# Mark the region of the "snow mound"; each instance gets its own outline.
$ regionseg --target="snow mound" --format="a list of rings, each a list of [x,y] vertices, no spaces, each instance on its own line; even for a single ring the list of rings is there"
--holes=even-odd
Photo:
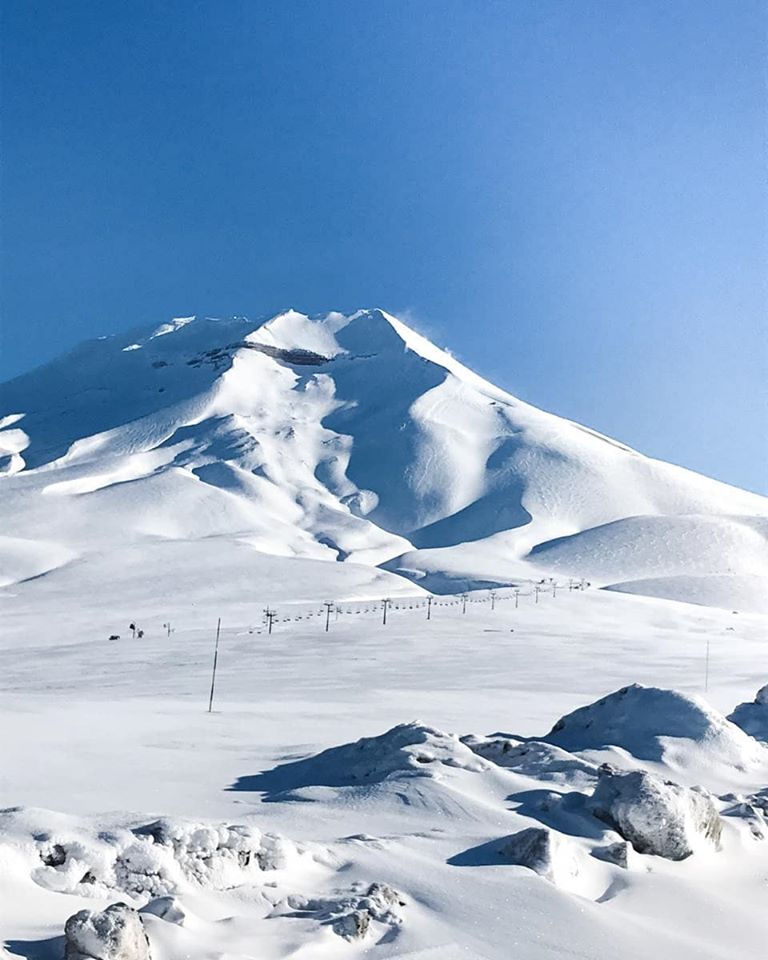
[[[327,749],[314,756],[285,764],[257,776],[243,778],[234,785],[233,789],[261,790],[276,793],[314,786],[343,787],[356,786],[406,778],[439,778],[445,768],[479,771],[491,769],[491,765],[453,735],[414,721],[397,725],[379,736],[362,738],[354,742]]]
[[[768,755],[756,741],[698,697],[671,690],[632,684],[559,719],[544,740],[571,751],[619,747],[641,760],[662,762],[673,768],[684,768],[688,766],[720,764],[742,771],[757,767],[767,761]]]
[[[0,536],[0,587],[37,577],[63,566],[75,559],[76,555],[72,550],[56,543],[37,538],[33,540],[23,538]]]
[[[764,519],[751,516],[720,516],[708,513],[672,516],[646,515],[625,517],[540,544],[531,551],[530,559],[552,571],[581,576],[601,585],[616,584],[628,589],[631,584],[620,581],[649,582],[655,579],[673,584],[681,577],[680,590],[688,582],[690,590],[695,581],[707,582],[709,577],[720,577],[722,582],[728,582],[728,575],[737,570],[739,577],[754,574],[765,575],[768,568],[768,524]]]
[[[69,918],[65,927],[65,960],[150,960],[149,941],[138,912],[123,903],[115,903],[102,912],[81,911]]]
[[[605,586],[607,590],[644,596],[653,596],[662,599],[752,613],[768,613],[768,576],[744,573],[739,575],[680,575],[672,577],[655,577],[615,583]]]
[[[662,779],[644,771],[618,772],[607,766],[601,768],[601,775],[589,805],[595,816],[613,828],[640,853],[657,855],[674,861],[685,859],[705,844],[717,846],[722,830],[722,825],[716,808],[710,795],[701,788],[690,788]]]
[[[743,730],[747,734],[764,743],[768,743],[768,685],[764,685],[757,692],[753,702],[739,704],[727,719]]]

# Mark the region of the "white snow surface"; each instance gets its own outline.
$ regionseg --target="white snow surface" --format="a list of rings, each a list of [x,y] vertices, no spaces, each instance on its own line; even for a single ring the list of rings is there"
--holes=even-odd
[[[381,310],[313,318],[291,311],[264,322],[183,318],[94,343],[0,388],[0,934],[0,957],[61,960],[66,919],[122,901],[139,911],[155,960],[333,960],[366,956],[407,960],[617,960],[732,960],[764,957],[768,862],[768,756],[761,690],[768,682],[764,604],[766,500],[636,453],[577,424],[540,412],[487,383]],[[723,834],[679,862],[635,851],[589,809],[601,763],[711,792]],[[221,626],[211,712],[211,671],[219,617]]]
[[[765,616],[564,586],[555,594],[505,590],[468,596],[433,598],[429,616],[425,594],[393,596],[384,626],[381,600],[366,597],[354,565],[279,558],[272,577],[294,565],[302,569],[279,588],[266,572],[214,588],[216,565],[205,566],[202,553],[180,549],[167,559],[181,581],[198,585],[197,595],[174,591],[158,565],[141,574],[138,559],[118,589],[102,595],[99,579],[45,591],[47,576],[5,589],[0,664],[0,715],[7,734],[0,743],[0,936],[10,957],[60,959],[64,921],[75,912],[123,901],[140,910],[155,956],[167,960],[257,960],[295,956],[466,957],[507,960],[511,939],[523,960],[565,955],[592,960],[658,955],[683,960],[760,956],[764,942],[764,878],[768,869],[768,750],[721,716],[766,682]],[[713,793],[724,824],[720,849],[705,845],[681,863],[638,853],[617,864],[610,856],[620,837],[589,812],[599,764],[607,760],[619,769],[645,770],[687,786],[699,784]],[[552,832],[553,867],[541,871],[511,862],[502,852],[512,836],[531,827]],[[319,596],[333,586],[344,592],[349,596],[328,619],[321,602],[288,602],[292,585]],[[545,733],[556,719],[585,708],[569,742],[556,746]],[[213,713],[207,712],[216,621],[223,615]],[[394,907],[367,893],[376,883],[398,892]],[[270,635],[262,612],[270,583],[275,621]],[[626,707],[627,687],[638,701]],[[133,639],[130,621],[144,632]]]

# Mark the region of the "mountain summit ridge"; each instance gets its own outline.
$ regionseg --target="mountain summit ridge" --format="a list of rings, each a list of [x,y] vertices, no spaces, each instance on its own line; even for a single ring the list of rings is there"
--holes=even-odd
[[[36,541],[50,543],[32,569],[55,577],[63,555],[89,562],[113,548],[114,540],[151,552],[158,542],[209,542],[262,554],[378,566],[438,591],[549,575],[588,578],[600,585],[707,602],[708,591],[752,608],[757,583],[768,575],[768,499],[653,459],[586,427],[535,408],[492,384],[392,315],[377,309],[310,317],[293,309],[260,320],[183,317],[83,344],[61,358],[0,386],[0,515],[6,549],[0,576],[8,584],[25,578]]]

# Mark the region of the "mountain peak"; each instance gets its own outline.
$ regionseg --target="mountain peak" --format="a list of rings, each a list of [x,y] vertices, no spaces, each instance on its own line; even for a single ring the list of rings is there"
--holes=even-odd
[[[377,565],[437,589],[537,578],[555,571],[620,589],[678,597],[744,599],[768,570],[768,500],[640,455],[584,427],[528,406],[481,378],[396,317],[376,308],[311,316],[291,308],[265,319],[182,317],[83,345],[72,353],[0,387],[0,522],[8,537],[31,541],[44,530],[54,557],[95,557],[123,542],[151,551],[156,541],[218,541],[238,550]]]

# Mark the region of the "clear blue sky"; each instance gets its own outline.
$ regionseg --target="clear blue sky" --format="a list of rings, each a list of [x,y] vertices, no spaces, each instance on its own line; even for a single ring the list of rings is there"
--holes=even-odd
[[[593,426],[644,452],[768,493],[766,386],[768,380],[765,153],[766,4],[749,0],[379,0],[152,0],[10,0],[2,5],[3,225],[0,378],[6,379],[90,337],[189,313],[262,315],[291,305],[308,312],[376,306],[408,314],[422,330],[482,373],[530,402]]]

